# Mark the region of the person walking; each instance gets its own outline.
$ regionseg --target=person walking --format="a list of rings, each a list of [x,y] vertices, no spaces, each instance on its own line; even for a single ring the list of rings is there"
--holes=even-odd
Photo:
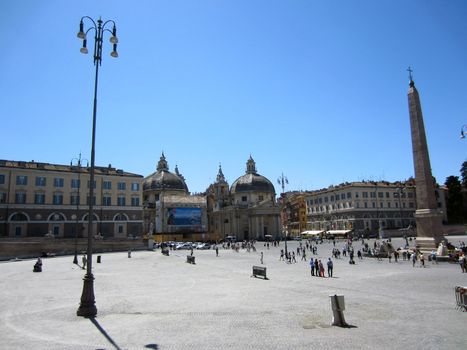
[[[260,263],[263,264],[263,252],[261,252]]]
[[[312,256],[310,259],[309,265],[310,263],[311,275],[312,276],[314,276],[314,267],[315,269],[314,260]]]
[[[331,259],[332,258],[328,258],[327,267],[328,273],[328,277],[333,277],[333,263]]]
[[[219,255],[219,250],[217,244],[215,248],[216,253],[216,257],[220,256]]]
[[[420,258],[420,267],[423,267],[424,269],[425,265],[425,259],[423,253],[420,253],[419,260]]]
[[[416,263],[417,257],[416,252],[413,252],[411,256],[413,266],[414,268]]]
[[[296,263],[295,252],[292,252],[292,260],[295,264]]]
[[[302,256],[301,260],[304,261],[308,260],[306,258],[306,251],[304,248],[302,251]]]
[[[315,269],[315,276],[318,277],[319,275],[319,262],[317,258],[314,259]]]
[[[86,269],[87,260],[86,255],[83,255],[82,260],[82,268],[83,270]]]

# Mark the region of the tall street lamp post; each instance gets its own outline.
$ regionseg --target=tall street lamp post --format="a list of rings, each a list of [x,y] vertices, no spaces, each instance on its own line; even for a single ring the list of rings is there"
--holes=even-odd
[[[404,228],[404,224],[402,208],[402,194],[405,193],[405,189],[401,186],[399,187],[397,187],[398,192],[399,206],[400,214],[401,224],[401,228]]]
[[[77,191],[77,197],[75,198],[76,204],[76,225],[75,232],[74,253],[74,257],[73,262],[74,264],[78,264],[77,250],[77,246],[79,227],[79,215],[80,195],[80,191],[81,183],[80,179],[81,169],[81,163],[83,159],[81,157],[81,153],[80,153],[78,158],[74,158],[71,160],[70,167],[74,167],[73,162],[76,162],[76,166],[78,174]]]
[[[285,184],[288,184],[288,180],[286,176],[282,173],[278,180],[277,180],[279,185],[281,185],[282,189],[282,217],[283,219],[286,214],[287,216],[290,214],[285,212],[285,202],[286,198],[285,193]],[[287,227],[285,230],[285,238],[284,236],[285,242],[285,254],[287,254]],[[282,223],[283,228],[284,227],[284,223]]]
[[[91,318],[95,317],[97,313],[97,309],[95,305],[95,301],[93,285],[94,278],[92,272],[92,261],[93,223],[94,180],[95,158],[95,140],[96,122],[97,100],[98,74],[102,59],[102,52],[103,36],[105,32],[111,33],[110,41],[113,45],[113,49],[110,55],[115,58],[118,58],[117,47],[118,40],[116,36],[116,26],[114,20],[108,20],[104,22],[99,18],[96,23],[91,17],[85,16],[81,18],[79,27],[78,38],[82,40],[82,45],[80,52],[84,54],[88,54],[87,43],[87,33],[94,30],[94,55],[93,59],[95,67],[94,102],[93,107],[92,134],[91,159],[90,175],[89,196],[88,230],[87,253],[87,268],[86,273],[83,279],[83,288],[79,307],[77,311],[78,316]],[[85,32],[83,20],[91,21],[91,25]],[[106,29],[107,25],[113,25],[112,30]]]

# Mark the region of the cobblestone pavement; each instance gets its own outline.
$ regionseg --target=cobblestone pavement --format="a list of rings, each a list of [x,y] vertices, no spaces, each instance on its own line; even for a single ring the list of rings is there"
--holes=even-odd
[[[220,250],[217,258],[214,250],[195,251],[196,265],[186,264],[187,251],[171,251],[168,257],[157,251],[135,251],[129,259],[126,253],[102,254],[102,264],[97,264],[94,257],[95,294],[98,314],[94,321],[76,316],[82,288],[83,270],[73,264],[71,256],[43,259],[43,273],[32,273],[34,260],[0,263],[0,349],[287,349],[464,349],[467,341],[467,313],[455,310],[454,285],[467,285],[467,274],[462,274],[458,264],[427,262],[426,268],[413,267],[408,261],[390,262],[367,258],[350,265],[345,257],[334,261],[334,278],[311,277],[308,260],[290,264],[279,261],[279,250],[285,247],[266,249],[260,241],[255,252]],[[328,295],[341,294],[345,296],[345,319],[353,328],[330,327],[332,314]],[[259,265],[262,250],[269,280],[251,277],[252,265]],[[325,243],[318,246],[318,257],[324,261],[331,255],[332,244]],[[295,250],[299,242],[288,242],[289,250]],[[354,243],[357,249],[361,248],[361,243]],[[392,240],[397,246],[400,241]]]

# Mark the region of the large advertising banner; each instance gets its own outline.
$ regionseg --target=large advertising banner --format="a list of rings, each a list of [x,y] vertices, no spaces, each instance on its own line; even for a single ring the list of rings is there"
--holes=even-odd
[[[202,212],[201,208],[187,208],[183,207],[183,208],[178,207],[176,208],[167,208],[167,225],[182,226],[200,226],[201,224]]]

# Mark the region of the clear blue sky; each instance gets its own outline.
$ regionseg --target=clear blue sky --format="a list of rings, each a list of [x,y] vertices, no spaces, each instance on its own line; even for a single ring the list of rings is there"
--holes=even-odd
[[[99,79],[96,154],[96,165],[112,166],[146,176],[154,172],[160,155],[164,151],[172,171],[177,163],[191,192],[202,192],[215,179],[220,162],[229,184],[244,173],[249,154],[255,159],[259,173],[269,178],[280,192],[276,181],[283,171],[290,181],[287,190],[312,190],[347,181],[370,180],[402,180],[414,175],[407,98],[409,64],[414,70],[414,79],[421,97],[433,173],[442,184],[449,175],[459,175],[460,164],[467,159],[467,139],[459,140],[461,126],[467,123],[467,2],[462,0],[439,1],[369,0],[362,1],[263,0],[67,1],[5,0],[0,3],[0,30],[2,34],[0,94],[1,133],[0,158],[66,164],[81,152],[84,158],[90,159],[94,70],[91,52],[86,56],[79,53],[81,42],[76,36],[82,15],[116,20],[119,40],[119,59],[110,58],[111,46],[106,35]]]

